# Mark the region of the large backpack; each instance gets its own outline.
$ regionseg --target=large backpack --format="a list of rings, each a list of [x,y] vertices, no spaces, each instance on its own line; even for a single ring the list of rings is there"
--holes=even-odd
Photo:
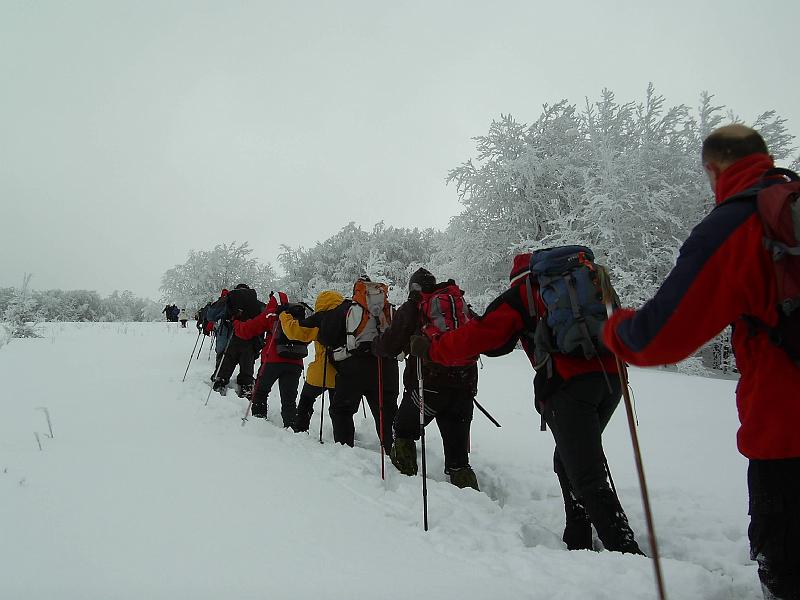
[[[308,356],[308,346],[310,342],[304,342],[291,339],[287,337],[282,328],[280,320],[276,318],[276,322],[272,333],[276,351],[278,356],[289,359],[302,359]],[[287,295],[283,292],[278,292],[278,305],[298,320],[302,320],[308,316],[306,307],[302,304],[293,304],[289,303]]]
[[[763,225],[765,234],[763,242],[771,257],[777,289],[778,302],[777,307],[779,318],[776,326],[770,327],[753,318],[747,320],[767,332],[770,339],[773,343],[783,349],[796,364],[800,365],[800,176],[789,170],[776,168],[766,172],[761,184],[766,186],[758,192],[756,199],[758,213]],[[768,179],[782,176],[783,182],[769,184]],[[752,198],[751,194],[745,193],[741,195]]]
[[[388,286],[382,283],[359,279],[354,286],[352,301],[346,315],[345,321],[346,333],[346,349],[348,353],[358,350],[363,344],[370,342],[387,329],[391,323],[392,315],[392,307],[388,300]]]
[[[259,315],[263,309],[263,304],[258,301],[256,290],[249,288],[237,288],[230,291],[226,298],[229,316],[237,317],[242,320],[246,320],[251,319]]]
[[[537,366],[541,366],[548,362],[550,355],[555,353],[588,359],[594,359],[608,352],[600,342],[602,325],[607,319],[607,313],[603,298],[601,266],[595,264],[593,252],[588,247],[575,245],[545,249],[533,253],[530,263],[530,276],[526,282],[530,316],[539,317],[533,337]],[[537,315],[531,285],[531,278],[538,283],[539,295],[545,307],[545,314]]]
[[[420,331],[430,339],[434,339],[449,331],[453,331],[467,323],[472,317],[468,306],[463,297],[463,292],[452,279],[437,285],[431,292],[422,292],[419,306]],[[476,363],[478,359],[470,359],[455,366],[470,366]]]

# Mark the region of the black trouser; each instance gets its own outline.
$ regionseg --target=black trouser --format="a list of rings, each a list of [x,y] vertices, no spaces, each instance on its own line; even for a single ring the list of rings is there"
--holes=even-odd
[[[308,431],[310,425],[310,421],[314,411],[313,407],[316,400],[323,393],[324,389],[320,387],[305,382],[300,393],[293,429],[297,432]],[[331,399],[335,390],[328,387],[328,395]]]
[[[571,525],[576,524],[583,529],[581,538],[591,537],[588,520],[593,524],[606,549],[627,552],[639,551],[625,515],[608,482],[605,457],[602,445],[602,434],[620,400],[621,389],[618,377],[611,375],[608,379],[600,372],[575,377],[564,382],[542,401],[538,403],[555,440],[554,468],[564,495],[566,519],[565,542],[571,546],[568,534],[572,535]]]
[[[758,561],[758,573],[766,600],[800,600],[800,458],[771,460],[751,460],[748,469],[748,486],[750,498],[749,511],[751,518],[748,532],[752,559]]]
[[[473,404],[474,396],[471,389],[449,388],[432,389],[426,386],[424,390],[425,409],[424,422],[426,427],[434,418],[442,436],[445,461],[445,474],[455,469],[469,465],[469,450],[470,428],[473,415]],[[419,392],[418,388],[405,388],[394,422],[394,433],[397,438],[417,440],[421,437],[420,424]]]
[[[331,399],[329,412],[333,428],[334,440],[339,443],[353,446],[355,433],[353,417],[358,410],[362,396],[366,398],[375,422],[376,430],[385,450],[390,451],[393,440],[392,425],[397,409],[397,398],[399,387],[398,364],[395,359],[380,359],[382,386],[378,386],[379,368],[378,359],[370,354],[361,354],[352,356],[336,364],[337,371],[335,388],[336,392]],[[381,437],[381,399],[383,410],[383,434]]]
[[[241,386],[250,386],[253,382],[254,364],[256,357],[256,352],[253,340],[243,340],[233,335],[229,342],[217,374],[217,379],[221,379],[227,384],[231,377],[236,366],[239,365],[239,373],[237,377],[237,383]]]
[[[296,401],[299,382],[303,369],[302,365],[298,365],[286,363],[265,363],[261,365],[252,395],[253,402],[252,411],[254,416],[266,416],[267,410],[267,400],[270,392],[276,381],[278,382],[281,404],[281,413],[284,427],[293,426],[296,410]]]

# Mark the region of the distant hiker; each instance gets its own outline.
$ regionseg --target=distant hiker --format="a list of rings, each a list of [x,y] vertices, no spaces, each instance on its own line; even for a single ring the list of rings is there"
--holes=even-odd
[[[170,306],[168,316],[169,314],[169,320],[172,322],[178,322],[180,310],[177,306],[173,304],[173,305]]]
[[[319,328],[318,339],[324,346],[333,349],[331,355],[337,370],[336,381],[336,392],[331,399],[329,412],[335,441],[353,447],[355,435],[354,416],[358,410],[362,397],[366,398],[374,419],[377,433],[386,452],[390,452],[393,440],[392,423],[396,413],[399,382],[398,363],[396,359],[378,359],[371,352],[371,342],[391,323],[391,307],[387,298],[387,286],[362,277],[354,285],[353,298],[344,300],[337,308],[316,313],[299,323],[304,327]]]
[[[197,312],[195,316],[196,322],[196,328],[200,331],[205,335],[210,335],[212,328],[208,326],[209,324],[207,317],[207,312],[213,303],[209,302],[204,306]]]
[[[188,313],[184,307],[179,310],[179,314],[178,318],[181,324],[181,328],[186,328],[187,320],[188,322],[189,317]]]
[[[266,418],[268,396],[274,384],[278,383],[281,401],[281,414],[284,427],[291,427],[294,423],[299,382],[303,369],[303,358],[308,354],[306,342],[295,342],[286,338],[281,327],[278,317],[279,310],[290,310],[296,317],[305,318],[305,308],[300,304],[289,305],[288,299],[285,293],[279,291],[277,296],[272,292],[263,312],[253,319],[234,321],[234,332],[238,339],[249,340],[257,336],[265,335],[261,356],[261,364],[252,393],[252,416],[259,418]]]
[[[252,390],[253,382],[254,362],[264,340],[259,337],[244,341],[233,333],[227,343],[212,389],[225,396],[228,383],[237,365],[239,369],[237,380],[238,387],[237,392],[240,396],[249,396]],[[224,298],[224,307],[223,318],[232,322],[236,320],[246,320],[257,316],[262,310],[263,304],[258,301],[255,290],[250,289],[246,284],[239,284]]]
[[[422,371],[424,386],[424,420],[426,425],[435,419],[441,433],[445,458],[445,472],[455,486],[479,489],[476,476],[469,463],[470,426],[473,414],[473,403],[477,390],[478,374],[476,360],[472,357],[461,366],[446,367],[424,360]],[[373,352],[380,356],[392,358],[408,351],[412,335],[424,332],[432,337],[464,325],[473,315],[463,300],[463,294],[452,280],[437,285],[435,277],[426,269],[420,268],[410,278],[408,299],[397,310],[388,329],[373,342]],[[404,392],[394,422],[395,439],[390,454],[392,463],[405,475],[416,475],[418,470],[415,440],[420,439],[420,404],[418,368],[418,358],[410,356],[406,359],[403,377]]]
[[[318,340],[319,327],[310,328],[302,327],[299,320],[288,312],[284,312],[279,315],[281,326],[286,336],[291,339],[309,342],[314,340],[315,358],[307,367],[305,381],[300,393],[295,420],[293,426],[294,432],[307,432],[309,428],[315,401],[326,388],[331,399],[335,387],[336,371],[332,359],[328,357],[326,348]],[[314,308],[315,312],[329,311],[340,305],[344,300],[341,294],[335,291],[328,290],[320,293],[317,297]]]
[[[609,353],[587,358],[581,352],[574,356],[558,352],[545,321],[548,309],[540,294],[538,278],[531,274],[532,254],[519,254],[514,259],[510,279],[511,287],[490,304],[483,315],[452,331],[430,340],[422,335],[412,338],[412,352],[444,365],[457,365],[482,353],[497,356],[512,351],[519,340],[537,372],[534,381],[535,403],[555,438],[554,467],[564,497],[566,521],[563,539],[569,549],[592,549],[592,523],[606,550],[642,554],[618,498],[609,485],[601,436],[620,400],[621,390],[614,357]],[[570,304],[566,291],[558,297]]]
[[[165,315],[165,320],[170,321],[172,313],[171,309],[171,305],[167,304],[161,312]]]
[[[759,563],[758,573],[766,599],[800,600],[800,255],[800,208],[797,201],[800,185],[794,172],[776,169],[763,139],[755,130],[738,124],[717,128],[702,143],[702,162],[718,204],[692,232],[682,247],[675,266],[653,298],[639,310],[618,310],[604,329],[604,343],[623,360],[640,366],[675,363],[689,356],[729,325],[733,326],[732,343],[740,375],[736,396],[740,425],[737,438],[739,451],[749,459],[748,473],[751,558]]]

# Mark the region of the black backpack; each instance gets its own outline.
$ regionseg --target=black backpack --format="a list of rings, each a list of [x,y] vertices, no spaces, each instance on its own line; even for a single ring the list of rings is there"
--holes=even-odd
[[[279,319],[278,318],[273,330],[274,341],[276,352],[280,357],[290,359],[302,359],[308,356],[308,346],[310,342],[305,342],[291,339],[287,337],[283,330]],[[279,312],[287,312],[293,316],[296,320],[304,320],[309,314],[307,305],[299,303],[289,303],[287,295],[282,292],[278,292],[278,308]],[[274,293],[270,293],[270,297],[274,297]]]

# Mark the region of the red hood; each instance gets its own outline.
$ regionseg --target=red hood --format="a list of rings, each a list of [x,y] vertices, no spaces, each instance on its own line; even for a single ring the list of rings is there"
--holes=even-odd
[[[752,154],[741,159],[734,163],[722,172],[717,179],[715,193],[717,205],[728,198],[749,188],[758,182],[767,170],[774,168],[773,158],[766,154]]]

